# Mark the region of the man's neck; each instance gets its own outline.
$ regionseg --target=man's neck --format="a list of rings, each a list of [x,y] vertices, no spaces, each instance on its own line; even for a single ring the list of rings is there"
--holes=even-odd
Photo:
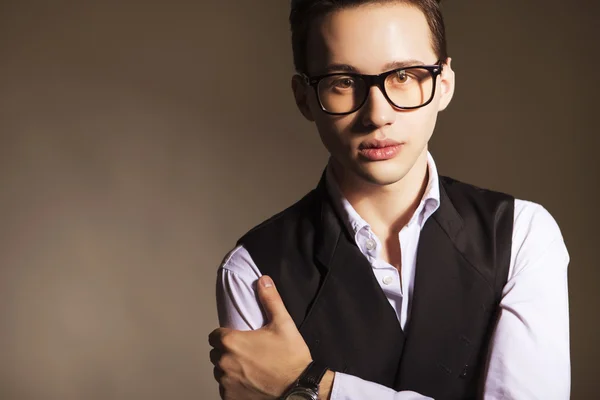
[[[389,185],[381,186],[355,181],[361,178],[342,173],[333,168],[334,176],[342,193],[356,211],[371,227],[378,236],[385,237],[391,235],[397,235],[400,231],[410,220],[420,203],[426,189],[429,176],[427,158],[427,150],[424,150],[408,173],[399,181]]]

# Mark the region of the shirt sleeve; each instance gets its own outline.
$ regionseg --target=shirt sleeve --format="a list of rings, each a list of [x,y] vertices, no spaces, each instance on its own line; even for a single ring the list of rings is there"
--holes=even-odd
[[[567,271],[569,256],[559,228],[553,217],[541,206],[534,203],[516,200],[515,205],[515,222],[513,232],[512,258],[508,281],[504,288],[500,308],[500,315],[491,344],[484,390],[484,399],[568,399],[570,394],[570,367]]]
[[[257,330],[265,324],[265,317],[256,292],[256,284],[261,274],[246,249],[241,246],[237,246],[226,256],[218,270],[216,288],[217,309],[220,326],[240,330]]]

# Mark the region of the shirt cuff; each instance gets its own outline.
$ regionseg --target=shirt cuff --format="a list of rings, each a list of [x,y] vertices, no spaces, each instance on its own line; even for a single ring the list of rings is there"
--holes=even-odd
[[[385,386],[376,383],[370,382],[354,376],[342,373],[336,372],[334,378],[333,385],[331,393],[330,400],[362,400],[367,399],[390,400],[423,400],[428,399],[433,400],[432,398],[424,396],[412,391],[404,391],[398,392]]]

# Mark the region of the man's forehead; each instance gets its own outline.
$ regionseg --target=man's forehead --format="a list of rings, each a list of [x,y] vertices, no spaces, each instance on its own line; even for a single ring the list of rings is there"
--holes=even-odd
[[[332,65],[348,65],[364,73],[378,73],[388,69],[392,63],[402,63],[407,64],[417,60],[419,64],[436,63],[429,27],[425,17],[419,9],[397,3],[395,6],[384,6],[361,9],[356,7],[333,12],[315,21],[308,38],[307,55],[308,67],[312,74],[324,72]]]

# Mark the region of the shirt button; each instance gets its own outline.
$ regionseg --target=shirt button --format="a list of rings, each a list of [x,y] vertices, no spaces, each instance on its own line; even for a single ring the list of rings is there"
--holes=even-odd
[[[393,281],[393,277],[391,276],[385,276],[383,279],[383,283],[386,285],[390,285]]]
[[[369,250],[374,250],[376,246],[376,244],[374,240],[370,239],[366,241],[366,248]]]

